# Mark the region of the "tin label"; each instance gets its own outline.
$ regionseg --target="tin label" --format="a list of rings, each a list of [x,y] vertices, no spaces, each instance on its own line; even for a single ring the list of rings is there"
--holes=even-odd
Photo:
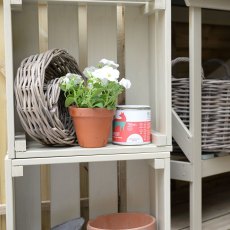
[[[113,142],[119,144],[128,144],[132,145],[139,144],[143,144],[150,143],[151,119],[151,117],[150,110],[146,110],[130,109],[126,110],[122,109],[123,110],[117,110],[113,124]]]

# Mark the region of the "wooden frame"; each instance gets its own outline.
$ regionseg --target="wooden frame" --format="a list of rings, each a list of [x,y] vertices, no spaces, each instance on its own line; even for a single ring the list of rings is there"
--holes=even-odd
[[[80,215],[79,206],[79,190],[70,189],[75,193],[70,192],[66,193],[66,188],[72,188],[71,183],[76,187],[79,183],[79,162],[89,162],[89,192],[90,218],[106,213],[117,211],[117,171],[116,167],[117,161],[123,160],[127,161],[127,202],[126,211],[136,210],[150,212],[158,218],[158,229],[170,230],[170,165],[169,160],[171,148],[171,41],[171,0],[141,1],[97,1],[98,4],[89,4],[96,1],[84,1],[72,0],[67,4],[62,1],[48,1],[48,4],[36,5],[37,1],[30,0],[23,2],[23,8],[21,1],[4,1],[4,11],[5,27],[8,28],[5,32],[6,45],[5,50],[7,62],[6,67],[7,95],[10,99],[7,104],[8,124],[8,153],[5,161],[6,167],[7,215],[7,228],[12,229],[18,227],[24,230],[31,229],[35,222],[38,229],[42,225],[34,215],[40,213],[40,174],[39,165],[51,165],[50,171],[51,175],[51,225],[53,226],[74,216]],[[35,27],[29,29],[35,29],[34,38],[38,40],[38,50],[42,52],[54,44],[58,46],[65,42],[65,36],[59,38],[54,30],[58,29],[57,20],[66,28],[73,25],[64,20],[60,20],[58,8],[63,4],[62,12],[70,11],[71,22],[76,21],[75,45],[76,55],[82,68],[95,61],[98,55],[97,45],[100,37],[95,32],[107,29],[108,36],[103,38],[103,45],[102,49],[104,54],[116,59],[117,55],[116,44],[116,5],[121,3],[127,6],[125,31],[127,35],[125,44],[126,60],[126,77],[139,84],[134,85],[134,90],[126,95],[126,103],[150,104],[154,112],[152,116],[155,142],[149,145],[137,146],[120,146],[110,145],[100,149],[83,149],[79,147],[63,148],[45,147],[31,141],[23,139],[23,135],[18,138],[15,134],[18,130],[18,121],[14,122],[13,83],[13,62],[17,53],[12,46],[12,31],[18,22],[19,27],[28,21],[22,12],[26,12],[28,16],[32,11],[36,13],[38,7],[38,17],[33,20],[30,25],[38,26],[38,35]],[[29,218],[30,210],[29,204],[23,206],[25,213],[17,211],[18,203],[25,201],[26,195],[34,198],[33,217]],[[64,195],[66,200],[69,208],[78,207],[74,210],[65,211],[65,218],[60,217],[60,199]],[[105,181],[111,181],[111,188],[99,193],[100,188],[106,186]],[[109,10],[109,14],[104,15],[106,21],[101,16],[105,9]],[[13,12],[14,8],[21,9],[22,13]],[[133,46],[137,53],[142,55],[142,57],[133,54]],[[12,22],[12,17],[16,15],[20,18]],[[137,178],[141,186],[137,186],[137,182],[131,178]],[[138,46],[139,41],[143,41],[144,46]],[[99,175],[103,175],[105,180],[100,180]],[[58,186],[63,186],[62,191],[58,190]],[[47,35],[50,30],[53,36]],[[23,221],[25,217],[31,221]],[[37,44],[32,45],[32,51]],[[135,203],[133,197],[138,197]],[[131,26],[136,21],[135,27]],[[138,98],[136,92],[140,92]],[[34,39],[28,40],[33,43]],[[48,28],[49,23],[53,24]]]

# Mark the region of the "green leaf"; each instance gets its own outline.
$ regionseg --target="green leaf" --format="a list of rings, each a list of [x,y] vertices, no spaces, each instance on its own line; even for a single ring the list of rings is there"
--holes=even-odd
[[[65,101],[65,106],[67,107],[74,103],[75,101],[74,97],[67,97]]]
[[[95,103],[94,107],[101,108],[105,107],[102,105],[104,104],[100,102],[96,104]]]

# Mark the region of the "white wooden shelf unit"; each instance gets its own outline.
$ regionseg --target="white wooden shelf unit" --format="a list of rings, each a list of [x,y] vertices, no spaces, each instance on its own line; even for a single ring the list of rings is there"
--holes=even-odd
[[[5,42],[6,68],[8,149],[5,163],[6,181],[6,209],[7,229],[27,230],[41,229],[41,202],[40,165],[50,165],[50,197],[51,227],[75,217],[80,216],[80,186],[79,163],[89,162],[89,217],[93,218],[99,215],[118,211],[118,204],[117,161],[127,161],[126,170],[126,211],[138,211],[152,213],[157,219],[158,230],[170,230],[170,168],[171,132],[171,0],[139,1],[103,1],[73,0],[67,1],[53,0],[42,2],[35,0],[4,0]],[[125,75],[132,83],[132,89],[126,93],[126,104],[150,104],[152,111],[152,129],[158,132],[164,141],[142,146],[120,146],[110,144],[104,148],[86,149],[78,147],[46,147],[32,141],[17,137],[16,132],[22,132],[22,128],[14,107],[14,100],[13,83],[17,68],[23,58],[51,48],[65,48],[78,60],[81,68],[90,65],[95,65],[101,57],[105,57],[115,60],[123,60]],[[123,36],[122,43],[119,39],[119,29],[123,30]],[[122,26],[118,28],[118,17],[122,18],[123,22]]]
[[[201,51],[202,43],[201,45],[202,17],[202,9],[230,10],[230,2],[226,0],[209,0],[205,1],[195,0],[185,0],[186,4],[189,8],[189,55],[190,61],[189,65],[190,73],[189,71],[190,81],[190,126],[188,130],[174,110],[172,110],[172,132],[174,138],[187,157],[188,161],[171,161],[171,178],[177,180],[188,181],[190,184],[190,230],[202,230],[202,178],[230,171],[230,156],[218,157],[206,160],[202,160],[201,139],[201,80],[200,76],[202,63],[201,60],[202,55]]]

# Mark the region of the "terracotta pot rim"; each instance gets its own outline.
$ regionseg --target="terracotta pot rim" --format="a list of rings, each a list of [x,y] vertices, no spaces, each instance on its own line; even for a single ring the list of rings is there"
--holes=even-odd
[[[141,215],[145,216],[149,218],[149,220],[152,220],[147,224],[145,225],[132,228],[129,229],[132,230],[140,230],[140,228],[146,228],[155,224],[156,222],[156,218],[150,215],[145,213],[133,212],[125,212],[123,213],[112,213],[107,215],[103,215],[99,216],[96,218],[88,221],[87,226],[90,226],[90,229],[93,230],[99,230],[99,228],[94,227],[91,225],[90,224],[94,221],[95,221],[99,218],[103,218],[107,216],[125,215]],[[105,228],[100,228],[100,230],[127,230],[127,228],[119,229],[121,228],[117,229],[113,228],[109,229],[108,228],[104,229]]]
[[[69,109],[73,109],[86,110],[101,110],[114,111],[115,109],[100,108],[84,108],[73,106],[69,106]]]
[[[109,110],[105,108],[79,108],[74,106],[70,106],[69,109],[69,113],[72,118],[75,117],[84,117],[88,118],[93,117],[102,117],[100,118],[110,117],[114,115],[115,114],[115,110]]]

